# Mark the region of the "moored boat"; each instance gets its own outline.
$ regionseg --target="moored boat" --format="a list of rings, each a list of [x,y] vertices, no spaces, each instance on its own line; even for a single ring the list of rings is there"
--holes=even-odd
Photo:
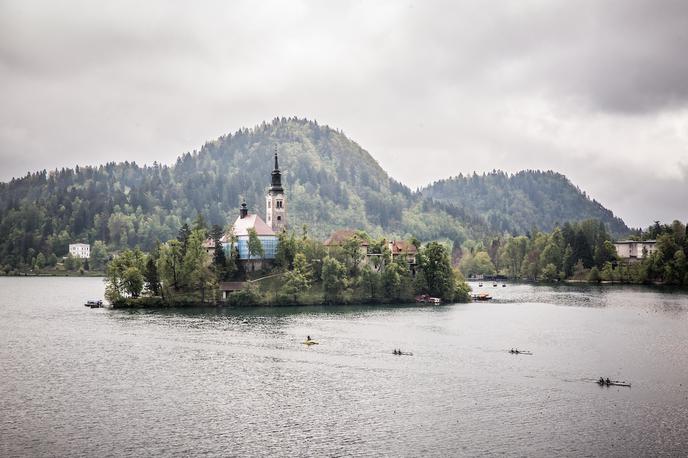
[[[103,307],[103,303],[102,300],[87,300],[84,306],[92,308],[99,308]]]

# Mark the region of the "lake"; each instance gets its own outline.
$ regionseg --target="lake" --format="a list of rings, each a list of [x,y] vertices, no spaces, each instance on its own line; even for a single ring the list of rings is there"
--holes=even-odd
[[[688,293],[665,289],[631,286],[538,286],[523,284],[478,288],[495,296],[494,302],[435,306],[224,308],[121,311],[83,307],[85,299],[102,298],[104,286],[99,278],[0,278],[0,410],[1,456],[164,456],[175,455],[246,456],[277,455],[288,456],[492,456],[647,456],[688,454]],[[630,381],[633,387],[600,387],[593,381],[601,376]],[[509,355],[509,348],[529,350],[533,355]],[[309,346],[301,344],[308,334],[320,344]],[[414,356],[393,356],[396,347]]]

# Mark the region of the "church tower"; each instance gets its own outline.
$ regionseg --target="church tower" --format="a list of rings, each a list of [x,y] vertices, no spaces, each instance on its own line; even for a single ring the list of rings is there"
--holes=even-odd
[[[266,224],[277,234],[287,227],[287,211],[286,198],[281,181],[281,174],[278,163],[278,156],[275,151],[274,160],[274,169],[271,175],[271,185],[267,192],[266,201]]]

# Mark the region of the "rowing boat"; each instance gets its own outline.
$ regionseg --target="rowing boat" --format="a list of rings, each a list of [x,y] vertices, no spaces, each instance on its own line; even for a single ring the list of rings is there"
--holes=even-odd
[[[597,380],[596,383],[601,386],[614,386],[631,387],[631,384],[629,383],[624,382],[620,381],[611,381],[609,382]]]

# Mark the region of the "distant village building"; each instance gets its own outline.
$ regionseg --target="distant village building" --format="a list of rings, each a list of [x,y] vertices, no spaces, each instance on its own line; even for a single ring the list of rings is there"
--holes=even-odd
[[[633,240],[623,240],[614,242],[617,254],[621,259],[628,260],[640,260],[656,251],[656,240],[635,241]]]
[[[352,238],[357,236],[357,231],[349,229],[343,229],[334,231],[331,236],[324,241],[324,246],[328,248],[328,252],[332,248],[342,247],[346,241]],[[369,245],[368,241],[363,238],[359,238],[359,252],[362,257],[366,257],[368,255],[368,251]]]
[[[388,247],[392,255],[392,259],[393,261],[399,258],[405,259],[410,266],[416,265],[417,261],[418,248],[410,242],[401,240],[401,241],[392,240],[393,241],[388,242]]]
[[[413,272],[415,272],[414,266],[416,265],[418,251],[417,247],[408,241],[400,240],[392,240],[385,243],[390,252],[392,261],[402,259],[406,261]],[[347,240],[357,237],[358,232],[350,229],[336,230],[323,244],[330,252],[332,248],[341,248]],[[382,253],[371,253],[368,241],[362,237],[358,237],[359,253],[363,260],[363,264],[367,264],[371,262],[371,258],[380,257]]]
[[[84,259],[90,258],[90,245],[82,243],[76,243],[74,244],[69,244],[69,254],[73,257]]]

